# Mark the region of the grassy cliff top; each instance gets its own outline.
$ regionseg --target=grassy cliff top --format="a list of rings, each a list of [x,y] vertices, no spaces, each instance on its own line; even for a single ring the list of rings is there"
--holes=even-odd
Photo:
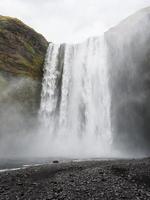
[[[34,79],[40,79],[42,76],[42,69],[45,55],[48,44],[47,40],[40,34],[35,31],[31,28],[19,20],[18,19],[5,16],[0,16],[0,73],[5,74],[12,76],[26,76],[30,77]]]

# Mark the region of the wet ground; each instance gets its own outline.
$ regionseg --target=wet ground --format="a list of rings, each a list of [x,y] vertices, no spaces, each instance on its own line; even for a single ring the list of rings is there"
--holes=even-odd
[[[59,163],[47,164],[39,166],[13,171],[9,171],[0,173],[0,199],[2,200],[6,199],[10,200],[21,199],[29,199],[34,200],[38,199],[45,200],[51,199],[60,200],[64,199],[69,200],[111,200],[118,200],[122,199],[131,200],[150,200],[150,161],[149,157],[144,159],[135,160],[121,160],[99,161],[89,161],[75,162]]]

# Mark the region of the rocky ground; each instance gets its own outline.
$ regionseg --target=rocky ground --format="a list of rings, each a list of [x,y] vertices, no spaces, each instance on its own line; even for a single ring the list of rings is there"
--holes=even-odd
[[[30,167],[26,169],[19,170],[0,173],[0,200],[30,199],[34,200],[37,199],[46,200],[51,199],[60,200],[64,199],[69,200],[117,200],[123,199],[134,200],[146,200],[150,199],[150,159],[143,159],[139,160],[124,160],[102,161],[85,161],[79,162],[57,163],[53,164],[34,167]]]

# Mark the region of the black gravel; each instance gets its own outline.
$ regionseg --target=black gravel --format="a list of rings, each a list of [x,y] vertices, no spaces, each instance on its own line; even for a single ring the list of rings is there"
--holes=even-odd
[[[101,200],[141,200],[150,200],[150,157],[145,159],[135,160],[125,160],[103,161],[87,161],[79,162],[59,163],[55,163],[50,165],[46,165],[28,168],[19,170],[0,173],[0,200],[14,200],[18,199],[37,200],[39,199],[44,200]]]

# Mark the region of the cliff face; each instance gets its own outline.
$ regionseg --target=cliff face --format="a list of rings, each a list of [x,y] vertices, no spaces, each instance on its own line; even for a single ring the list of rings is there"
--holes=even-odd
[[[150,152],[150,8],[146,8],[148,9],[144,9],[123,21],[117,26],[109,30],[106,34],[107,41],[109,48],[110,78],[110,82],[112,101],[112,125],[114,137],[114,142],[122,148],[126,148],[131,151],[135,149],[138,151]]]
[[[18,75],[30,77],[34,79],[38,79],[41,78],[42,72],[42,68],[45,54],[48,44],[48,43],[45,38],[41,35],[37,33],[32,29],[27,26],[17,19],[12,19],[14,18],[0,16],[0,71],[3,72],[8,72],[15,76]]]
[[[21,112],[26,112],[34,113],[39,105],[42,73],[43,66],[45,55],[48,45],[48,43],[45,38],[41,35],[37,33],[32,29],[24,24],[18,19],[8,17],[0,16],[0,105],[1,107],[0,112],[5,107],[20,107]]]

